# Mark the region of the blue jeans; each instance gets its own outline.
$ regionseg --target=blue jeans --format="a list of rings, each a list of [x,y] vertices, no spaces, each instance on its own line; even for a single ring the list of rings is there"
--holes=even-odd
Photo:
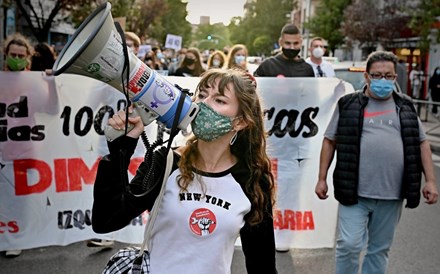
[[[362,270],[362,274],[385,274],[387,270],[388,258],[388,253],[392,244],[395,230],[401,216],[403,200],[382,200],[359,197],[358,204],[347,206],[339,204],[338,213],[338,237],[336,243],[336,274],[358,274],[360,254],[367,244],[366,254],[363,261]]]

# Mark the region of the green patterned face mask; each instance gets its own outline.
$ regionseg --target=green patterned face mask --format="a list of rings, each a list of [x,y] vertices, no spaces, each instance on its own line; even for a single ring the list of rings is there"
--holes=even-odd
[[[192,130],[195,136],[199,139],[206,141],[211,141],[216,139],[228,133],[233,129],[232,122],[235,118],[228,117],[217,112],[210,107],[206,104],[202,102],[197,103],[200,109],[196,117],[191,123]]]
[[[27,65],[27,60],[23,58],[16,58],[9,56],[6,59],[7,64],[9,68],[13,71],[21,71],[25,69]]]

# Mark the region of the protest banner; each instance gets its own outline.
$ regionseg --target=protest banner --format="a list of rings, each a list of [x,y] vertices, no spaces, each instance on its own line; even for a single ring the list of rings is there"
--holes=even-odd
[[[0,72],[0,125],[0,250],[25,249],[53,245],[64,245],[97,237],[138,244],[143,240],[143,229],[148,217],[147,212],[134,219],[126,228],[110,234],[98,235],[91,229],[91,211],[93,203],[93,185],[99,160],[108,152],[103,129],[109,116],[125,106],[124,94],[106,84],[90,78],[74,75],[47,76],[40,72]],[[319,200],[314,193],[319,167],[319,156],[323,134],[339,97],[354,90],[352,86],[335,78],[257,78],[257,85],[264,104],[268,136],[268,152],[272,160],[278,190],[276,206],[274,210],[274,222],[277,248],[309,248],[330,247],[334,245],[337,203],[332,196],[332,179],[328,178],[330,199],[323,201]],[[198,77],[165,77],[169,81],[194,92],[198,82]],[[129,168],[129,177],[133,176],[144,155],[143,143],[139,142]],[[147,134],[154,142],[158,127],[153,123],[146,127]],[[176,145],[185,141],[181,134],[175,139]]]

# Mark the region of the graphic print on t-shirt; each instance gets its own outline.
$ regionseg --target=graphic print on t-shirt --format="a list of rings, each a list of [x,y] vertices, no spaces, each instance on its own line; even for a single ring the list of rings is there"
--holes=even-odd
[[[369,112],[367,108],[364,113],[364,117],[367,118],[375,117],[378,116],[382,115],[395,111],[394,109],[387,110],[383,111],[371,112]]]
[[[390,100],[389,102],[379,102],[371,100],[371,102],[366,108],[364,112],[364,130],[369,130],[369,126],[374,128],[386,126],[395,127],[398,125],[398,120],[397,113],[395,107],[394,102]]]
[[[212,211],[206,208],[200,208],[198,209],[194,210],[189,219],[189,225],[192,232],[196,235],[204,237],[213,233],[216,227],[217,221],[216,222],[216,217]]]

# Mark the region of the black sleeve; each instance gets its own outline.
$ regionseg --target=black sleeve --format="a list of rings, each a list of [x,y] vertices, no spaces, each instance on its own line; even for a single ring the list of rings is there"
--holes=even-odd
[[[262,273],[269,274],[277,274],[276,265],[276,259],[274,230],[272,212],[272,205],[269,201],[263,221],[259,224],[251,226],[246,222],[243,228],[241,229],[240,234],[242,244],[242,248],[245,258],[245,262],[248,274],[258,274]]]
[[[174,76],[184,76],[183,73],[183,72],[182,68],[177,68],[177,69],[174,74]]]
[[[254,72],[253,76],[257,77],[261,76],[265,76],[263,66],[264,62],[260,64]]]
[[[315,77],[315,73],[313,67],[309,64],[306,62],[304,63],[309,67],[306,70],[306,76],[309,77]]]
[[[92,228],[97,233],[107,233],[121,229],[130,223],[131,220],[146,210],[150,210],[152,207],[161,187],[166,157],[165,152],[165,147],[155,152],[157,161],[156,162],[154,176],[156,184],[150,192],[141,197],[134,197],[128,190],[128,186],[124,185],[124,181],[123,176],[127,176],[127,171],[130,159],[133,154],[137,144],[137,139],[124,136],[108,143],[110,154],[105,156],[100,160],[94,186],[94,199],[92,211]],[[136,172],[136,174],[130,183],[130,187],[141,184],[148,167],[146,163],[142,162]]]

